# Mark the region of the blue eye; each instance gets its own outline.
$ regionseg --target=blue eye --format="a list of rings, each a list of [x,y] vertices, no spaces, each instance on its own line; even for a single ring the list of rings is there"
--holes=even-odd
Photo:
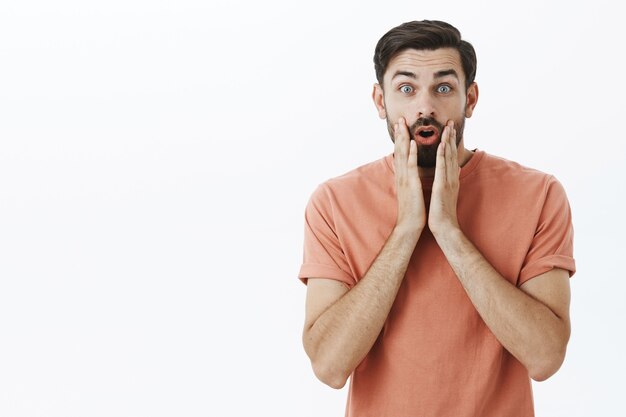
[[[408,85],[404,85],[400,87],[400,91],[403,93],[408,94],[412,92],[413,92],[413,88],[410,86]]]
[[[439,93],[443,93],[445,94],[451,92],[451,87],[447,85],[441,85],[437,87],[437,92]]]

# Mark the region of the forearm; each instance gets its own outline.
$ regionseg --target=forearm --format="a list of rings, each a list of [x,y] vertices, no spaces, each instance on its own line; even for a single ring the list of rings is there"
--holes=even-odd
[[[330,385],[338,388],[344,385],[347,378],[370,350],[381,331],[403,279],[410,259],[421,231],[413,231],[394,228],[381,251],[365,275],[355,286],[332,305],[315,321],[305,334],[305,348],[318,375],[323,375]]]
[[[569,335],[569,325],[560,318],[549,308],[509,282],[497,272],[459,229],[453,229],[436,237],[440,247],[481,317],[503,346],[525,366],[533,379],[542,380],[555,373],[563,360]]]

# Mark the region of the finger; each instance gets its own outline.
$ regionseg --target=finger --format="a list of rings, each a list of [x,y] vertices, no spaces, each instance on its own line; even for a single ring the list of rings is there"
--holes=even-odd
[[[402,116],[399,120],[399,133],[408,154],[410,137],[407,124],[405,119]]]
[[[445,181],[446,177],[446,169],[445,156],[446,140],[442,140],[439,144],[437,151],[436,162],[435,175],[434,182],[436,183],[440,181]],[[447,132],[446,133],[447,126],[444,129],[444,139]]]
[[[456,131],[454,128],[454,123],[450,126],[449,143],[447,147],[448,150],[447,154],[447,179],[453,179],[457,176],[458,164],[456,144]]]
[[[458,152],[457,145],[457,132],[455,127],[453,127],[451,135],[451,145],[452,155],[455,160],[457,159]]]
[[[415,141],[416,140],[410,139],[409,142],[410,142],[409,149],[408,162],[408,166],[409,170],[413,171],[413,170],[417,171],[417,162],[418,154],[417,145]]]
[[[406,160],[409,151],[408,134],[408,129],[405,122],[404,118],[400,118],[395,125],[395,129],[394,136],[395,147],[397,154],[401,156],[402,161]]]

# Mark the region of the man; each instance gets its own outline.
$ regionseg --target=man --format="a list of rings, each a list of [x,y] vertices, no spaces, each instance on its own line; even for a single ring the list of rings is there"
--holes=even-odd
[[[394,147],[394,153],[319,185],[306,207],[304,261],[298,276],[308,285],[303,343],[318,379],[332,387],[341,389],[351,375],[346,416],[483,416],[534,416],[530,378],[541,382],[555,373],[563,362],[570,333],[569,306],[570,297],[569,278],[575,271],[570,210],[563,188],[554,177],[480,151],[466,149],[463,135],[464,119],[472,116],[478,99],[475,51],[453,26],[439,21],[408,22],[389,31],[377,43],[374,60],[378,84],[374,84],[373,99],[380,117],[385,119]]]

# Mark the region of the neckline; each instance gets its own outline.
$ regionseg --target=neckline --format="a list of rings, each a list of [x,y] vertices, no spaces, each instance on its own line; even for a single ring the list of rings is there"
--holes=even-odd
[[[484,156],[485,152],[478,149],[473,149],[473,155],[468,161],[461,169],[459,179],[462,180],[468,176],[478,165]],[[395,175],[394,165],[393,161],[394,157],[394,153],[392,153],[384,157],[385,162],[390,171]],[[431,185],[435,177],[421,177],[422,185]]]

